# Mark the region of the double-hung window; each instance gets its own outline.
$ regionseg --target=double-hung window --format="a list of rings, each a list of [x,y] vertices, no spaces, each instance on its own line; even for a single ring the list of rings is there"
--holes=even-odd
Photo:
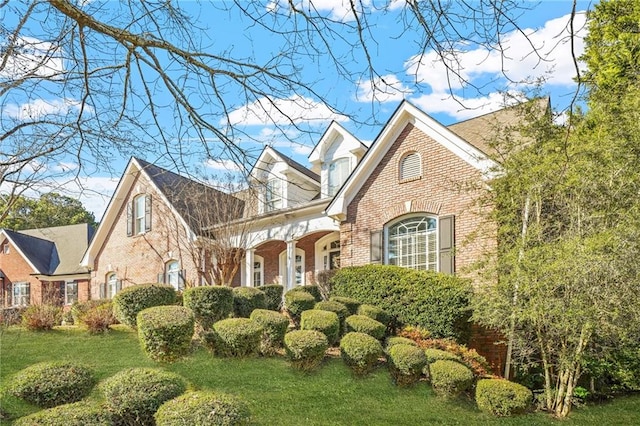
[[[265,196],[265,212],[268,212],[283,208],[282,189],[282,180],[275,178],[268,180],[266,187]]]
[[[65,281],[65,290],[64,294],[65,300],[65,305],[70,305],[78,301],[78,285],[77,281],[74,280],[70,281]]]
[[[345,182],[349,174],[349,158],[340,158],[330,163],[328,170],[328,191],[327,189],[328,196],[334,196]]]
[[[13,306],[24,306],[29,305],[30,301],[30,282],[18,282],[13,284]]]

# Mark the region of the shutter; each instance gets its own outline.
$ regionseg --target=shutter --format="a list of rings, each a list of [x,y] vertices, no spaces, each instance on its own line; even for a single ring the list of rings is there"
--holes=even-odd
[[[145,198],[145,232],[147,232],[151,230],[152,208],[152,198],[150,194],[148,194]]]
[[[163,273],[159,273],[157,276],[157,283],[162,284],[166,283],[165,282],[165,274]]]
[[[452,214],[451,216],[444,216],[439,219],[439,241],[440,245],[439,258],[439,270],[444,273],[451,274],[455,274],[455,218]]]
[[[370,235],[371,244],[370,247],[370,263],[382,263],[383,257],[383,233],[382,229],[377,231],[372,231]]]
[[[101,299],[105,299],[106,297],[106,283],[102,283],[100,284],[99,285],[99,298]]]
[[[178,290],[180,291],[184,290],[185,286],[185,282],[186,270],[181,270],[178,275]]]
[[[116,294],[121,291],[122,287],[122,280],[117,280],[116,283],[116,290],[115,292]]]
[[[127,209],[126,213],[127,217],[127,236],[130,237],[133,235],[133,205],[134,201],[130,201],[132,202],[127,203]]]

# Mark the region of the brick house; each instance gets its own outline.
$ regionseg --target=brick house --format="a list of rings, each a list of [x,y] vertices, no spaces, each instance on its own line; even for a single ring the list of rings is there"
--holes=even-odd
[[[477,203],[478,196],[497,164],[487,155],[497,125],[512,125],[521,119],[515,108],[508,108],[449,126],[442,125],[406,101],[401,103],[369,148],[336,122],[331,123],[308,157],[310,168],[305,167],[271,147],[264,148],[248,177],[254,200],[252,204],[245,193],[226,194],[136,158],[130,161],[82,262],[83,266],[91,270],[91,298],[111,297],[123,286],[149,282],[167,282],[179,289],[186,285],[205,285],[213,259],[202,249],[194,256],[194,249],[215,229],[245,223],[245,238],[237,246],[241,261],[232,285],[256,286],[279,282],[287,288],[314,283],[319,272],[337,267],[378,263],[464,274],[481,253],[495,247],[496,241],[491,232],[478,232],[483,226],[484,208]],[[239,203],[244,207],[236,216],[212,217],[207,221],[193,219],[198,191],[211,191],[226,203]],[[535,101],[546,109],[548,100]],[[190,188],[195,191],[182,191],[175,188]]]
[[[73,225],[17,231],[12,231],[5,229],[0,230],[1,247],[0,252],[0,298],[3,307],[21,306],[48,303],[69,305],[76,301],[88,300],[90,288],[90,273],[87,268],[79,265],[94,231],[92,227],[86,224]]]

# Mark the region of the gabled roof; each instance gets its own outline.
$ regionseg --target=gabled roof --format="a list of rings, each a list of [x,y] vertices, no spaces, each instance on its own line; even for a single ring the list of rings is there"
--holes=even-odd
[[[263,150],[251,171],[250,176],[257,178],[256,174],[262,170],[266,170],[269,163],[269,157],[273,159],[280,160],[304,178],[317,185],[320,183],[320,176],[272,147],[266,146]]]
[[[335,121],[332,121],[310,153],[308,157],[310,163],[314,164],[320,161],[324,152],[327,148],[327,144],[333,141],[336,136],[341,135],[352,147],[351,151],[355,153],[354,151],[366,152],[367,148],[362,142],[348,131],[341,125]]]
[[[49,275],[68,275],[86,273],[87,269],[80,267],[80,262],[84,253],[93,234],[93,228],[87,224],[78,224],[74,225],[16,231],[2,230],[7,238],[34,270],[34,274]]]
[[[419,109],[405,100],[398,107],[380,133],[374,141],[362,160],[356,167],[345,183],[332,200],[326,211],[328,215],[342,219],[346,216],[347,207],[372,173],[407,124],[412,124],[424,133],[466,162],[477,169],[484,175],[488,175],[497,164],[487,156],[484,152],[460,137]]]

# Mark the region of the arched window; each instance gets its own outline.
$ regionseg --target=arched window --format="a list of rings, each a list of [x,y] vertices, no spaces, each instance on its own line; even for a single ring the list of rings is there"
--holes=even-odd
[[[401,159],[399,167],[399,177],[400,181],[412,180],[420,178],[422,175],[422,170],[421,157],[418,152],[409,152]]]
[[[329,196],[334,196],[345,182],[350,172],[349,167],[350,163],[348,158],[339,158],[334,161],[329,165],[328,172],[328,187],[327,192]]]
[[[172,260],[167,262],[165,266],[165,283],[172,286],[177,290],[182,290],[184,286],[184,281],[180,267],[180,263],[176,260]]]
[[[403,218],[388,225],[386,229],[387,236],[386,241],[386,259],[388,264],[423,270],[438,270],[437,219],[426,215],[416,215]]]
[[[111,273],[107,275],[106,284],[107,289],[106,296],[108,299],[112,299],[117,293],[120,289],[120,285],[116,275],[115,273]]]

